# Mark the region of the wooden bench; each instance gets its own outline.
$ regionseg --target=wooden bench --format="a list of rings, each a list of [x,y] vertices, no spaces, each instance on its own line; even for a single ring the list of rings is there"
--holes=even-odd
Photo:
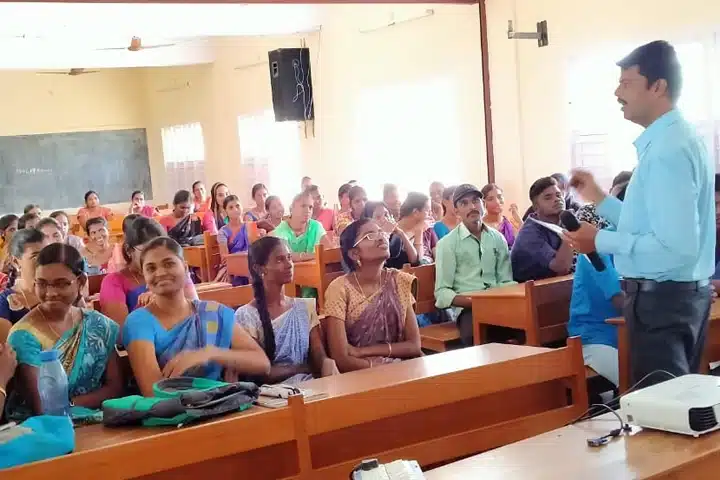
[[[416,300],[415,307],[415,312],[417,315],[436,312],[434,291],[435,289],[435,265],[431,264],[414,267],[408,264],[403,266],[403,271],[413,274],[416,278],[416,282],[413,286],[413,294]],[[423,349],[438,352],[443,352],[447,350],[449,345],[453,343],[457,343],[460,339],[460,335],[455,322],[446,322],[420,328],[421,345]]]
[[[212,234],[209,232],[204,232],[204,244],[205,264],[207,268],[208,281],[216,278],[218,274],[222,261],[221,255],[217,238],[217,234]]]
[[[491,344],[456,350],[388,365],[304,382],[301,387],[328,393],[328,397],[306,403],[302,407],[313,473],[303,478],[315,480],[347,478],[348,473],[362,458],[378,458],[383,462],[401,458],[415,459],[423,466],[444,462],[501,446],[563,425],[582,414],[588,405],[580,340],[569,339],[567,348],[553,349],[513,345]]]
[[[648,479],[661,480],[711,480],[717,478],[720,467],[720,431],[696,438],[677,434],[634,428],[632,434],[620,436],[601,448],[588,448],[586,439],[600,437],[619,427],[617,418],[609,413],[597,418],[562,428],[425,472],[425,480],[466,480],[471,479],[496,480],[601,479],[624,480]]]
[[[241,478],[240,472],[251,472],[247,478],[262,480],[274,480],[280,478],[296,478],[299,473],[299,462],[297,444],[298,433],[295,426],[297,416],[293,414],[294,406],[274,410],[254,407],[245,412],[222,418],[211,422],[183,428],[107,428],[100,425],[81,427],[76,430],[76,453],[3,471],[2,478],[9,480],[36,480],[46,478],[60,478],[78,480],[116,479],[168,480],[197,478],[214,479]]]
[[[485,326],[494,325],[511,328],[523,331],[527,345],[540,345],[562,341],[568,336],[566,327],[569,317],[569,309],[573,276],[563,276],[554,278],[495,288],[469,294],[472,299],[473,331],[475,344],[485,343]]]
[[[249,303],[254,300],[253,290],[250,285],[208,290],[198,293],[199,299],[205,301],[214,301],[232,308],[235,309],[241,306]]]
[[[621,317],[610,319],[606,322],[617,326],[618,340],[619,387],[619,392],[622,393],[632,386],[630,359],[630,348],[625,319]],[[720,302],[714,302],[711,307],[708,330],[701,368],[701,373],[707,373],[709,369],[709,363],[712,362],[720,361]]]
[[[106,275],[107,274],[99,274],[95,275],[88,275],[88,292],[90,296],[98,294],[100,290],[102,282]]]
[[[206,255],[205,250],[205,246],[187,246],[182,248],[185,261],[189,267],[198,268],[200,272],[200,279],[202,283],[210,281]]]
[[[326,249],[323,245],[317,245],[315,252],[315,261],[295,262],[294,267],[294,277],[293,282],[298,295],[301,287],[309,287],[316,288],[318,292],[318,297],[317,302],[319,311],[323,309],[325,298],[325,292],[329,284],[336,278],[343,275],[341,263],[341,252],[340,248],[330,248]]]

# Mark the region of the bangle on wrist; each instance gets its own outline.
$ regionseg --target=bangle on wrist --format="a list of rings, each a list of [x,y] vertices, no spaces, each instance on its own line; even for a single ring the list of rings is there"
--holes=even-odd
[[[7,399],[7,392],[5,388],[0,386],[0,395],[6,399]]]
[[[392,355],[392,346],[390,342],[387,343],[389,352],[388,353],[388,357],[391,357]]]

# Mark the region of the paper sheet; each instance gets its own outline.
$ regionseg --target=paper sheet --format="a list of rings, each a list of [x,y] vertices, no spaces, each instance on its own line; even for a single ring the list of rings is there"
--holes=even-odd
[[[529,219],[555,233],[559,236],[562,236],[563,232],[563,228],[557,225],[541,221],[536,219],[532,217],[529,217]]]

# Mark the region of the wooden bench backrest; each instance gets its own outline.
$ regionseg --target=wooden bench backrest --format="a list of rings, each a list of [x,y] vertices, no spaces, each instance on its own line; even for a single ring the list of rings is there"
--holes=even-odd
[[[340,248],[326,248],[322,245],[317,245],[315,253],[318,270],[317,274],[320,281],[320,286],[318,289],[318,309],[323,309],[325,298],[325,292],[331,281],[343,274],[342,265],[342,254]]]
[[[108,228],[109,232],[115,234],[123,232],[122,227],[125,215],[115,215],[112,219],[108,221]]]
[[[179,478],[232,478],[238,471],[253,472],[251,478],[261,480],[294,477],[300,473],[295,424],[294,406],[272,410],[263,409],[255,413],[237,415],[190,427],[166,430],[140,427],[119,429],[111,429],[98,426],[86,427],[77,431],[78,447],[74,453],[47,461],[33,463],[5,471],[7,477],[16,480],[33,480],[43,478],[70,478],[87,479],[112,478],[168,480]],[[248,432],[242,438],[238,438],[238,432]],[[83,436],[97,436],[95,440]]]
[[[588,402],[581,343],[578,338],[568,340],[568,347],[548,350],[538,354],[465,369],[448,369],[449,373],[434,373],[430,370],[422,377],[406,381],[309,402],[303,405],[315,480],[342,478],[363,458],[378,458],[383,461],[400,458],[413,458],[423,465],[438,463],[469,455],[538,434],[564,425],[584,412]],[[481,355],[486,345],[432,355],[434,361],[445,356],[449,366],[468,363],[466,355]],[[397,368],[401,365],[390,365],[382,368]],[[374,375],[384,375],[379,369]],[[351,372],[361,376],[365,372]]]
[[[254,299],[252,286],[246,285],[245,286],[241,286],[219,289],[203,291],[198,293],[199,299],[205,301],[214,301],[232,308],[234,309],[249,303]]]
[[[106,275],[104,274],[99,274],[95,275],[88,275],[88,283],[89,295],[94,295],[99,293],[102,282]]]
[[[216,279],[222,260],[217,239],[217,234],[213,234],[209,232],[203,232],[206,262],[208,270],[208,280]]]
[[[532,320],[537,332],[537,338],[527,338],[527,343],[531,345],[540,345],[563,340],[567,337],[567,324],[569,320],[569,311],[573,279],[572,275],[553,279],[538,281],[529,281],[525,283],[528,315]],[[528,337],[533,337],[536,332],[528,332]]]
[[[424,265],[413,267],[409,264],[403,265],[403,271],[413,274],[416,278],[413,290],[413,294],[416,300],[415,309],[416,314],[421,314],[430,313],[435,311],[435,298],[434,294],[435,286],[435,264]]]

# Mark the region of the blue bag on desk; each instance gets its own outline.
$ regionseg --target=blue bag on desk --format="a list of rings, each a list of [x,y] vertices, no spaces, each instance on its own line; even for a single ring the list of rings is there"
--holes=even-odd
[[[73,451],[75,447],[75,435],[72,423],[68,417],[62,416],[51,416],[43,415],[30,418],[20,424],[0,431],[0,469],[21,465],[27,463],[43,460],[67,454]]]

